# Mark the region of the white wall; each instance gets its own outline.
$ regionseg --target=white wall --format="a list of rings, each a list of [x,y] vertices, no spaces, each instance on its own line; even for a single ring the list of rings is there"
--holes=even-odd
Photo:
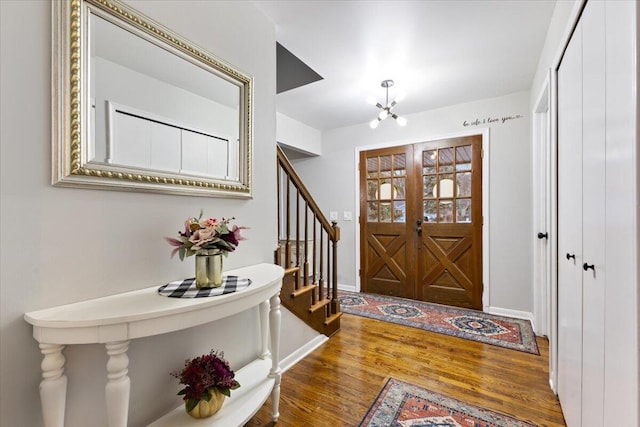
[[[330,130],[323,133],[322,157],[296,160],[294,166],[328,217],[329,211],[338,211],[341,239],[339,243],[339,283],[348,286],[356,285],[356,270],[359,260],[355,259],[357,217],[352,221],[343,221],[343,211],[356,212],[356,180],[355,153],[356,147],[379,145],[400,141],[410,144],[474,129],[480,132],[485,127],[490,127],[490,219],[490,281],[491,291],[489,305],[493,308],[506,309],[529,313],[533,310],[531,282],[532,238],[531,234],[530,143],[530,119],[529,92],[521,92],[501,97],[468,103],[406,116],[409,124],[403,128],[388,119],[374,131],[366,124]],[[489,119],[501,119],[496,122],[476,125],[470,124],[477,120]],[[502,123],[502,117],[517,115],[522,117]]]
[[[272,261],[276,241],[275,161],[254,162],[253,200],[235,200],[51,187],[51,158],[51,1],[0,1],[1,58],[0,63],[1,120],[0,217],[2,233],[0,243],[0,326],[1,330],[0,369],[0,425],[8,427],[36,427],[42,425],[38,394],[41,356],[28,324],[23,319],[24,312],[160,284],[193,274],[194,260],[169,259],[170,248],[161,238],[175,234],[187,216],[197,215],[201,207],[210,216],[235,216],[239,224],[253,227],[245,233],[248,238],[227,260],[227,268]],[[254,159],[275,159],[275,27],[249,2],[156,1],[134,1],[133,6],[254,77]],[[184,359],[214,348],[224,350],[233,366],[241,366],[259,350],[253,339],[259,333],[255,310],[193,330],[137,340],[130,345],[131,406],[129,426],[142,426],[180,401],[175,394],[180,386],[168,373],[182,366]],[[103,346],[91,345],[66,348],[69,385],[67,404],[67,427],[106,426],[104,399],[106,353]]]
[[[548,75],[549,68],[554,66],[569,35],[570,29],[569,20],[573,17],[574,9],[578,8],[582,0],[562,0],[556,2],[553,14],[547,32],[545,40],[531,88],[531,102],[532,106],[536,102],[536,98],[540,92]]]
[[[556,117],[555,94],[551,93],[553,89],[555,77],[550,78],[550,70],[556,66],[568,39],[578,10],[582,0],[557,1],[547,32],[544,45],[532,83],[530,104],[533,111],[543,90],[548,90],[544,85],[549,84],[550,92],[549,102],[550,128],[555,123]],[[547,332],[550,343],[550,383],[555,392],[557,385],[557,351],[553,350],[557,347],[557,297],[557,234],[555,229],[557,225],[556,198],[557,183],[555,169],[556,153],[557,149],[554,138],[550,130],[548,151],[550,170],[555,171],[548,177],[550,193],[548,197],[550,218],[547,227],[549,237],[547,242],[550,246],[549,284],[547,289],[536,289],[535,292],[539,295],[548,295],[546,311],[547,319],[535,319],[535,326],[548,324]],[[533,147],[532,156],[538,158],[541,148]],[[533,181],[540,171],[532,171],[532,186],[535,185]],[[535,316],[544,315],[545,310],[541,309]],[[534,208],[538,201],[534,200],[533,204]],[[532,233],[536,233],[536,229],[532,229]],[[530,132],[534,133],[533,127]]]
[[[277,139],[278,143],[306,154],[317,155],[321,155],[321,148],[322,136],[320,131],[314,128],[277,112]]]

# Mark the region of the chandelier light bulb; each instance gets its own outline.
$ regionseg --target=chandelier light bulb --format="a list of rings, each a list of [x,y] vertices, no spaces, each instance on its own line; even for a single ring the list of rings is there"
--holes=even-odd
[[[390,116],[397,121],[399,126],[404,126],[408,123],[406,119],[397,115],[393,110],[396,104],[405,97],[405,93],[401,91],[397,94],[396,99],[390,102],[389,97],[389,88],[394,86],[394,81],[389,79],[381,81],[381,85],[385,90],[385,98],[384,105],[377,101],[371,94],[367,98],[367,103],[375,106],[381,110],[379,113],[377,118],[371,121],[369,125],[372,129],[376,129],[381,121],[384,120]]]

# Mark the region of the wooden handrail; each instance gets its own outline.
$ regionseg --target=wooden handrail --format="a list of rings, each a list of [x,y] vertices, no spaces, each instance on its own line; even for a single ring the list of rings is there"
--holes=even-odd
[[[308,202],[311,211],[315,213],[318,220],[322,225],[323,228],[327,233],[331,241],[336,242],[339,240],[339,236],[332,225],[327,219],[322,212],[306,187],[286,156],[286,155],[278,145],[277,148],[277,158],[280,165],[287,174],[294,185],[300,192],[302,198]]]
[[[337,243],[340,238],[340,230],[336,221],[329,222],[322,212],[281,148],[277,147],[278,248],[275,253],[276,262],[291,270],[291,278],[285,281],[285,288],[290,297],[282,300],[284,305],[314,329],[329,336],[339,330],[341,313],[338,297],[338,272]]]

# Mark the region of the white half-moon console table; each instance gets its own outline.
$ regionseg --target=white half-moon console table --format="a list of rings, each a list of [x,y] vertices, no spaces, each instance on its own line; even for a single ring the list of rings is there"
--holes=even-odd
[[[109,427],[126,427],[129,407],[130,381],[128,374],[129,361],[127,352],[130,340],[181,330],[204,324],[258,306],[261,326],[261,351],[251,363],[236,371],[236,377],[242,386],[233,392],[218,413],[205,421],[192,419],[185,411],[182,405],[153,423],[154,427],[173,426],[241,426],[253,416],[271,394],[273,405],[273,421],[277,421],[280,389],[279,345],[281,317],[279,296],[284,272],[281,267],[271,264],[260,264],[225,272],[229,274],[251,279],[252,283],[249,287],[231,294],[204,298],[171,298],[157,294],[158,286],[91,300],[25,313],[25,320],[33,326],[33,336],[38,342],[43,355],[40,391],[45,427],[64,427],[67,378],[64,372],[65,359],[62,351],[66,345],[104,343],[109,357],[107,364],[106,404]]]

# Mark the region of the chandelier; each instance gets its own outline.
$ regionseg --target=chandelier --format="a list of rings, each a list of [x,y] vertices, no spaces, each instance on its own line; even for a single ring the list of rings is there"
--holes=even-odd
[[[403,99],[403,95],[401,94],[396,97],[390,104],[389,99],[389,88],[394,85],[394,81],[389,79],[388,79],[381,82],[381,87],[386,88],[386,100],[384,106],[378,102],[376,100],[372,95],[367,98],[367,102],[377,107],[381,110],[377,118],[370,122],[370,127],[373,129],[377,128],[380,122],[388,117],[391,117],[396,120],[399,126],[404,126],[407,124],[407,120],[403,117],[399,116],[392,111],[396,104]]]

